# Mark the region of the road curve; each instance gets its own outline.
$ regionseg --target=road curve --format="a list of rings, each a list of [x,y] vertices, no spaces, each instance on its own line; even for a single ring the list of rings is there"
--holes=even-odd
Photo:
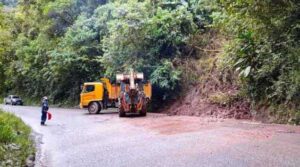
[[[206,118],[179,116],[168,116],[161,114],[150,114],[146,117],[135,117],[119,118],[117,114],[112,110],[102,114],[96,115],[88,115],[85,110],[73,109],[49,108],[53,115],[53,119],[47,122],[47,126],[40,126],[40,108],[36,107],[20,106],[8,106],[0,105],[1,108],[9,112],[12,112],[23,119],[34,130],[40,141],[36,163],[36,166],[49,167],[104,167],[108,166],[117,167],[179,167],[186,166],[190,167],[209,166],[216,167],[231,166],[256,167],[260,166],[267,167],[285,166],[300,167],[300,127],[296,126],[261,124],[256,122],[231,120],[218,120],[210,118]]]

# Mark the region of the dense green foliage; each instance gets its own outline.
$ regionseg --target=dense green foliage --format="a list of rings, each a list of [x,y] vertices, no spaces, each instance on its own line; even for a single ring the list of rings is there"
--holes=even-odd
[[[6,113],[0,110],[0,166],[25,166],[25,160],[28,156],[34,152],[33,144],[31,138],[30,140],[30,135],[31,129],[23,123],[21,119],[18,118],[12,114]]]
[[[84,0],[20,0],[17,6],[9,11],[1,10],[0,19],[0,90],[3,94],[11,92],[37,99],[48,94],[53,103],[77,103],[81,83],[88,81],[95,81],[104,76],[114,79],[115,73],[126,71],[130,68],[144,72],[147,79],[153,83],[155,103],[165,99],[176,97],[181,92],[173,90],[180,90],[189,79],[198,82],[192,72],[187,73],[182,66],[186,62],[207,54],[200,49],[207,44],[206,33],[213,31],[223,35],[227,43],[224,48],[222,61],[226,68],[237,70],[241,80],[241,86],[249,98],[256,103],[262,102],[268,105],[281,106],[291,109],[297,113],[299,109],[300,89],[300,64],[299,51],[300,25],[299,21],[300,5],[298,0],[263,0],[191,0],[187,1],[171,0],[162,1],[142,0]]]
[[[269,104],[277,106],[285,113],[288,113],[287,118],[294,118],[299,121],[300,117],[300,50],[300,1],[294,0],[262,1],[254,0],[246,0],[242,1],[229,0],[217,3],[223,8],[215,13],[216,20],[215,24],[221,27],[231,38],[229,44],[226,48],[225,61],[229,62],[230,66],[238,71],[242,79],[244,89],[254,102]],[[290,113],[287,112],[292,109],[294,111]]]
[[[299,103],[300,89],[300,49],[299,51],[300,43],[300,1],[287,1],[283,0],[275,1],[228,1],[220,3],[225,7],[223,11],[225,16],[220,22],[228,33],[234,37],[226,51],[227,58],[235,64],[231,65],[237,70],[244,79],[247,89],[250,94],[251,98],[259,101],[265,98],[277,103],[292,101]]]
[[[1,71],[2,78],[0,86],[2,93],[13,92],[32,98],[37,99],[45,95],[49,96],[53,103],[66,102],[72,104],[78,103],[80,86],[83,82],[99,80],[99,78],[105,76],[114,80],[116,72],[124,72],[131,68],[144,72],[148,79],[154,83],[154,95],[159,99],[166,98],[174,95],[173,90],[179,87],[179,83],[181,72],[173,63],[176,58],[180,59],[186,57],[186,53],[189,49],[187,45],[188,38],[201,28],[196,12],[192,11],[187,3],[158,3],[150,1],[138,1],[132,0],[107,2],[102,0],[76,1],[61,0],[57,1],[39,1],[33,0],[26,2],[21,0],[16,8],[10,12],[2,12],[4,19],[0,22],[4,25],[1,29],[6,35],[0,37],[5,41],[0,48],[4,49],[1,53]]]

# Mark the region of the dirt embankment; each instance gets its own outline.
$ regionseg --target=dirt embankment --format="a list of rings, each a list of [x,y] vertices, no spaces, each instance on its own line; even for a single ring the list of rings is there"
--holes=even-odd
[[[239,98],[237,94],[238,88],[234,86],[230,87],[226,87],[222,90],[217,86],[213,83],[208,83],[204,85],[198,85],[188,91],[187,95],[172,103],[171,107],[164,111],[167,113],[173,115],[180,115],[203,116],[210,116],[218,118],[227,118],[246,119],[251,119],[250,104],[243,99]]]
[[[171,103],[167,109],[162,109],[167,113],[173,115],[182,115],[205,116],[210,116],[220,118],[225,118],[248,119],[252,117],[250,111],[250,104],[239,93],[239,89],[237,78],[237,74],[231,69],[224,67],[224,62],[222,65],[222,48],[226,41],[223,37],[219,37],[216,33],[213,32],[204,37],[202,36],[198,38],[208,38],[207,44],[204,48],[194,47],[196,48],[200,58],[192,60],[186,61],[182,64],[184,72],[183,83],[186,84],[184,88],[187,92],[183,96]],[[194,39],[195,43],[199,39]]]

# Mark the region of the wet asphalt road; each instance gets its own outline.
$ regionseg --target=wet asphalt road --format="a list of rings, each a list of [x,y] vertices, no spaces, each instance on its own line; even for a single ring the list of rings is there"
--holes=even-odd
[[[34,131],[38,141],[38,148],[36,166],[59,167],[103,167],[108,166],[123,167],[175,167],[185,166],[189,167],[208,166],[218,167],[227,166],[268,166],[272,167],[279,166],[289,166],[300,167],[300,127],[295,126],[277,125],[269,125],[248,121],[224,120],[208,118],[204,118],[180,116],[168,116],[161,114],[150,114],[146,117],[135,117],[119,118],[117,113],[113,110],[97,115],[89,115],[85,110],[73,109],[49,108],[53,115],[53,119],[47,122],[47,126],[40,126],[40,107],[14,106],[8,106],[0,105],[0,107],[21,117]]]

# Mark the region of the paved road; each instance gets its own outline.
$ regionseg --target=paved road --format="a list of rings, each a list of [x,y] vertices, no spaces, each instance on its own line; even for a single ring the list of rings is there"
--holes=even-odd
[[[50,108],[53,115],[53,120],[47,122],[47,126],[39,126],[40,113],[40,109],[36,107],[16,106],[6,106],[0,105],[0,107],[21,117],[25,122],[31,126],[36,133],[40,141],[37,158],[37,166],[58,167],[103,167],[107,166],[126,167],[152,167],[211,166],[216,167],[231,166],[262,166],[266,167],[285,166],[300,166],[300,127],[281,125],[269,125],[248,121],[224,120],[218,120],[210,118],[204,118],[180,116],[168,116],[161,114],[150,114],[146,117],[137,117],[119,118],[117,114],[111,110],[106,113],[98,115],[88,115],[84,110],[72,109]]]

